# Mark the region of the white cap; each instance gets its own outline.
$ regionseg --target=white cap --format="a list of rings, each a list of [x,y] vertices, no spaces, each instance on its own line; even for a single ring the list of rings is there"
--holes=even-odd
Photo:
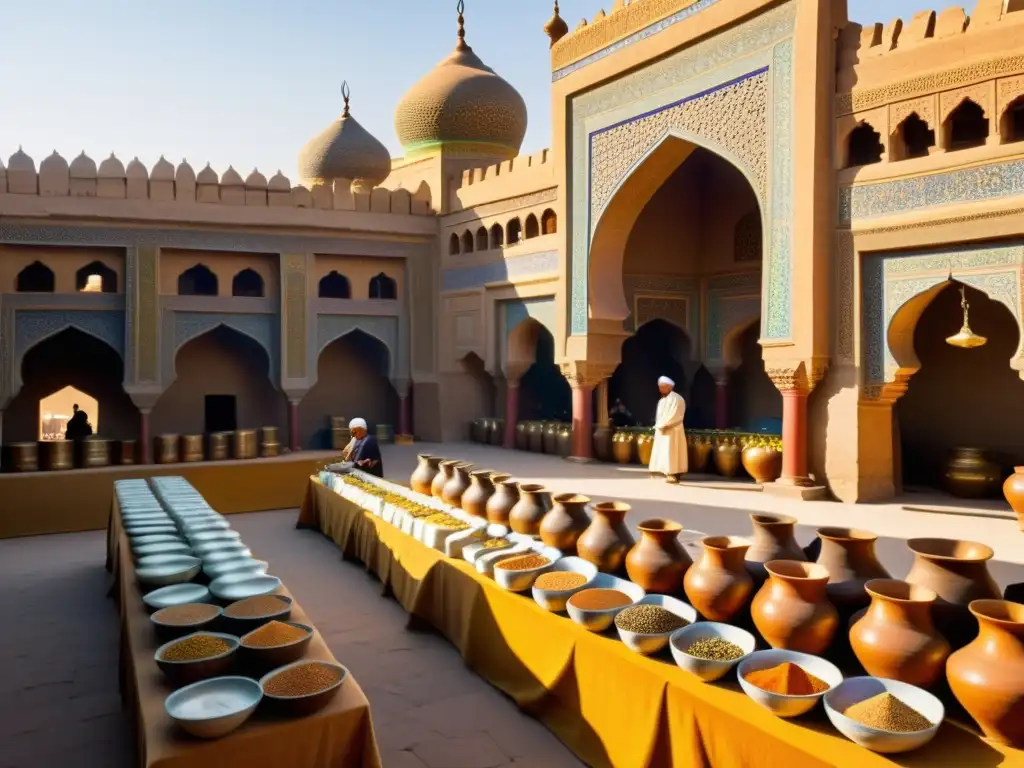
[[[658,380],[658,384],[668,386],[674,388],[675,386],[675,382],[667,376],[661,376]]]
[[[358,428],[367,429],[367,423],[364,419],[360,418],[354,418],[349,423],[349,428],[350,430]]]

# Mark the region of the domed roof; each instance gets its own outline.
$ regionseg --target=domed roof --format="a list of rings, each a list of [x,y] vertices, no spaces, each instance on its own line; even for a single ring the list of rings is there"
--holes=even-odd
[[[98,176],[101,178],[109,178],[124,179],[126,175],[125,167],[121,161],[113,153],[102,161],[98,170]]]
[[[345,106],[342,115],[324,131],[307,143],[299,153],[298,164],[300,179],[311,184],[329,182],[335,179],[358,181],[370,186],[380,185],[391,172],[391,157],[386,147],[351,116],[349,105],[350,94],[347,82],[341,87]]]
[[[241,176],[230,164],[229,167],[222,176],[220,182],[224,186],[243,186],[244,182]]]
[[[209,163],[199,172],[196,178],[197,184],[219,184],[220,179]]]
[[[71,178],[82,179],[89,179],[97,177],[97,168],[96,163],[82,151],[70,164],[69,169]]]
[[[8,171],[26,171],[35,173],[36,169],[33,159],[23,151],[20,145],[18,151],[9,157],[8,164]]]
[[[458,39],[455,51],[442,61],[406,93],[396,110],[395,123],[397,134],[408,155],[444,145],[462,145],[471,151],[508,158],[518,154],[527,129],[527,110],[525,102],[516,89],[485,65],[466,43],[463,14],[464,4],[459,0]]]
[[[162,154],[152,169],[150,176],[151,180],[168,181],[173,181],[175,174],[175,168]]]
[[[128,164],[126,168],[126,177],[134,179],[144,179],[148,180],[149,174],[147,169],[136,155]]]

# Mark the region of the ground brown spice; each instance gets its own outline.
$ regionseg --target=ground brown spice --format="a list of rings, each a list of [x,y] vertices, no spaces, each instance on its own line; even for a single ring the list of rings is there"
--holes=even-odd
[[[774,693],[785,695],[808,695],[820,693],[826,690],[830,687],[826,682],[806,672],[796,664],[787,662],[768,669],[753,671],[744,676],[747,682],[763,690]]]
[[[262,595],[241,600],[231,604],[224,611],[224,615],[233,618],[255,618],[277,614],[287,608],[287,602],[274,595]]]
[[[183,639],[165,649],[160,658],[165,661],[176,662],[196,661],[221,655],[231,649],[231,645],[223,638],[206,635],[195,635]]]
[[[550,559],[540,555],[530,554],[517,557],[512,557],[501,561],[495,565],[495,568],[513,571],[522,571],[531,570],[543,567],[551,563]]]
[[[246,647],[259,648],[272,648],[290,644],[298,641],[306,637],[308,633],[303,629],[287,623],[276,621],[272,621],[245,636],[243,643]]]
[[[535,586],[543,590],[562,591],[576,588],[586,583],[587,579],[583,574],[573,572],[561,571],[554,571],[543,574],[536,579]]]
[[[874,696],[848,707],[843,714],[866,726],[895,733],[907,733],[925,730],[933,725],[927,718],[890,693],[886,692]]]
[[[336,669],[318,664],[308,663],[289,668],[271,677],[264,685],[264,692],[272,696],[285,697],[304,696],[311,695],[327,689],[334,685],[340,679],[340,672]]]
[[[569,598],[568,603],[582,610],[606,610],[631,604],[633,600],[626,594],[617,590],[594,588],[582,590]]]
[[[200,604],[185,604],[163,608],[155,612],[152,617],[156,622],[173,626],[183,626],[201,623],[213,619],[219,612],[216,606],[209,604]]]

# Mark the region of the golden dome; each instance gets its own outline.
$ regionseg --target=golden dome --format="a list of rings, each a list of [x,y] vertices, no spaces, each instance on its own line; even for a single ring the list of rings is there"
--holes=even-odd
[[[554,10],[552,18],[545,24],[544,29],[545,33],[549,36],[551,47],[568,34],[569,30],[567,23],[560,17],[558,0],[554,4]]]
[[[466,43],[463,17],[464,3],[460,0],[458,8],[458,42],[455,50],[407,92],[396,110],[395,125],[400,142],[408,155],[444,146],[459,146],[473,154],[484,154],[510,158],[518,154],[527,129],[527,107],[517,90],[483,63]]]
[[[347,179],[364,186],[377,186],[387,178],[391,170],[391,157],[385,146],[364,128],[350,115],[349,104],[350,93],[346,81],[342,87],[344,102],[344,113],[323,132],[305,145],[299,154],[298,165],[300,179],[309,184],[328,183],[336,179]]]

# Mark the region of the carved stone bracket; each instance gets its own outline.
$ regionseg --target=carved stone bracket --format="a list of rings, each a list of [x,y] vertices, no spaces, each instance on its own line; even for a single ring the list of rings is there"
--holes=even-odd
[[[824,378],[828,369],[828,362],[820,359],[785,363],[771,367],[766,367],[766,373],[780,392],[800,391],[809,394]]]
[[[593,389],[603,380],[611,376],[614,370],[607,366],[580,361],[567,361],[559,365],[562,374],[573,388],[582,388]]]

